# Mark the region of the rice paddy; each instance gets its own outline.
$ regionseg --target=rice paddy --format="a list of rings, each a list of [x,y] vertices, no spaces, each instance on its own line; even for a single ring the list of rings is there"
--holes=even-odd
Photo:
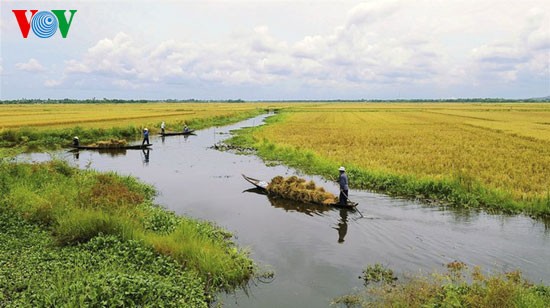
[[[165,122],[167,131],[182,131],[184,124],[193,129],[200,129],[206,127],[229,124],[262,113],[266,109],[273,109],[272,104],[262,103],[158,103],[83,104],[0,104],[0,156],[7,152],[2,148],[18,147],[19,151],[51,149],[69,146],[73,136],[78,136],[82,144],[89,144],[100,140],[113,139],[125,139],[129,141],[140,139],[143,128],[148,128],[151,133],[160,132],[161,122]]]
[[[375,177],[382,174],[385,179],[396,176],[439,182],[457,182],[464,192],[475,194],[479,191],[489,190],[498,195],[520,204],[536,204],[542,212],[550,213],[550,104],[436,104],[362,103],[334,104],[303,105],[287,110],[268,125],[251,133],[251,137],[263,153],[279,151],[269,159],[285,156],[284,151],[289,153],[287,160],[294,160],[300,155],[304,156],[302,165],[316,158],[334,167],[340,165],[351,167],[350,180],[352,185],[387,189],[386,184],[358,183],[360,171],[366,171]],[[316,172],[325,175],[326,171],[317,168]]]
[[[0,130],[17,128],[30,127],[37,129],[67,128],[78,126],[85,128],[106,128],[147,125],[160,128],[160,122],[165,121],[169,124],[178,125],[174,130],[181,130],[180,123],[195,121],[208,118],[232,116],[260,108],[268,108],[269,104],[215,103],[140,103],[106,104],[22,104],[6,105],[0,104]],[[167,126],[168,130],[173,128]]]

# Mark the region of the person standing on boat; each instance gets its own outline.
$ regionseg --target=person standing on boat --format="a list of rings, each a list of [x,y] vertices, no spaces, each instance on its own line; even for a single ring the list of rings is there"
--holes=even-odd
[[[143,133],[143,138],[142,145],[147,144],[149,144],[149,132],[147,128],[144,128]]]
[[[183,132],[185,133],[189,132],[189,129],[187,125],[185,123],[184,126]]]
[[[343,166],[339,168],[340,175],[339,176],[339,180],[340,190],[339,201],[340,205],[345,206],[347,205],[348,194],[349,188],[348,183],[349,185],[348,177],[345,171],[345,169]]]
[[[164,120],[161,124],[161,133],[164,134],[165,132],[165,124]]]

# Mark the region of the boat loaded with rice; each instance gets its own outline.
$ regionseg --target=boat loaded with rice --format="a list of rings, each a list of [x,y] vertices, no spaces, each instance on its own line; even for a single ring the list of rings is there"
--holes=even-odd
[[[190,131],[180,132],[170,132],[160,133],[161,136],[167,136],[184,135],[194,135],[195,130],[188,130]]]
[[[308,203],[312,203],[317,205],[321,205],[353,209],[359,204],[348,200],[346,205],[340,204],[338,198],[333,194],[324,190],[324,188],[316,186],[314,182],[293,176],[286,178],[279,176],[274,177],[268,184],[268,182],[253,178],[242,174],[243,178],[247,181],[252,184],[258,189],[264,191],[269,195],[276,196],[287,199]]]

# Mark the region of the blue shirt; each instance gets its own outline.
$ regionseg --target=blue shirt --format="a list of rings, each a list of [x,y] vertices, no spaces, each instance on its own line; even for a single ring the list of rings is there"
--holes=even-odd
[[[346,173],[344,172],[342,172],[339,177],[339,182],[341,191],[342,190],[349,190],[348,183],[348,178]]]

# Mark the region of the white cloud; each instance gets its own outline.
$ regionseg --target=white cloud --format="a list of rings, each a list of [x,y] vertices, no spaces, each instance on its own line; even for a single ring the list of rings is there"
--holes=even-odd
[[[38,72],[42,72],[46,70],[44,66],[37,61],[36,59],[32,58],[27,61],[28,62],[22,63],[18,63],[14,66],[18,69],[23,71],[35,73]]]
[[[516,5],[494,0],[435,1],[379,0],[360,3],[345,12],[334,12],[342,16],[331,30],[320,33],[310,33],[291,39],[285,37],[273,23],[246,25],[236,22],[239,26],[214,40],[186,38],[174,35],[172,39],[153,40],[130,32],[115,32],[97,41],[80,56],[66,60],[62,79],[45,81],[47,87],[67,83],[85,88],[96,87],[101,84],[106,88],[127,89],[160,88],[172,83],[215,86],[251,86],[277,89],[277,85],[291,85],[296,89],[309,86],[329,88],[342,93],[347,89],[362,89],[385,88],[390,96],[398,86],[433,88],[482,84],[488,80],[508,83],[529,78],[549,78],[548,55],[550,46],[548,10],[540,1],[526,0]],[[320,12],[319,19],[325,14],[333,12]],[[318,14],[313,10],[303,14]]]
[[[61,80],[47,79],[44,83],[45,86],[48,87],[54,87],[58,86],[62,84],[63,80]]]
[[[371,24],[376,22],[380,20],[386,19],[397,10],[399,9],[400,5],[398,1],[392,0],[376,0],[372,1],[361,3],[356,6],[348,12],[348,18],[347,22],[346,27],[349,28],[353,26],[359,26],[367,24]]]
[[[550,17],[544,13],[538,10],[533,10],[531,15],[528,16],[523,24],[523,28],[513,40],[496,42],[483,45],[472,50],[471,56],[473,69],[477,69],[479,73],[479,78],[497,78],[506,82],[511,82],[515,81],[522,76],[529,76],[541,78],[545,78],[550,82],[550,31],[548,27],[550,24]]]
[[[120,80],[115,80],[111,83],[121,89],[138,89],[139,87],[139,86],[127,80],[119,79]]]

